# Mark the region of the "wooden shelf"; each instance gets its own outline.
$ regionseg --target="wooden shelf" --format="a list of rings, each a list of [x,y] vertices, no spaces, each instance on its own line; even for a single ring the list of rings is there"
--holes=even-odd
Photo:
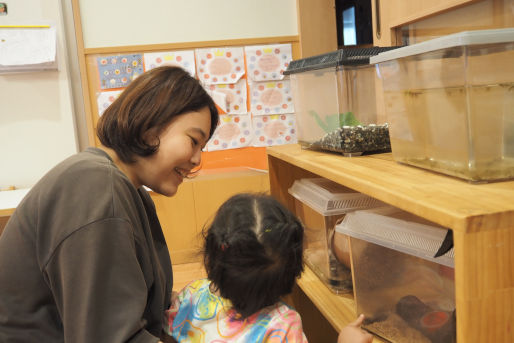
[[[345,326],[356,319],[357,315],[355,309],[355,304],[352,293],[338,295],[330,291],[328,287],[320,280],[308,266],[305,266],[304,272],[297,283],[300,288],[320,311],[334,328],[338,333]],[[381,343],[385,341],[375,337],[373,341],[375,343]]]
[[[471,184],[463,180],[394,162],[390,153],[347,158],[339,154],[302,150],[298,144],[267,147],[271,194],[294,211],[294,198],[287,193],[294,181],[301,178],[321,176],[436,223],[452,230],[454,239],[455,285],[458,342],[514,342],[514,248],[514,181],[509,181],[484,184]],[[355,316],[352,299],[337,298],[323,291],[322,285],[316,276],[307,274],[298,282],[301,288],[335,329],[339,330]]]
[[[456,231],[493,229],[510,224],[508,220],[514,219],[514,181],[485,184],[471,184],[462,180],[394,162],[390,153],[347,158],[337,154],[303,150],[297,144],[272,147],[267,149],[268,154],[303,169],[376,198]]]

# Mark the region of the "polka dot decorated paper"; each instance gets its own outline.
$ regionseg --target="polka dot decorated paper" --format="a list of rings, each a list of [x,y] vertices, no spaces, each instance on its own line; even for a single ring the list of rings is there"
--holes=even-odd
[[[275,44],[277,45],[254,46],[245,47],[245,51],[249,78],[254,81],[259,81],[282,80],[284,77],[283,73],[286,69],[292,59],[292,51],[291,44]]]
[[[197,74],[199,79],[205,84],[225,84],[236,83],[245,73],[244,58],[243,47],[239,47],[237,48],[216,48],[196,49]]]
[[[251,112],[256,115],[268,115],[273,114],[294,113],[294,106],[292,96],[290,80],[266,82],[253,82],[249,84],[251,104]]]
[[[297,141],[296,131],[295,114],[282,114],[280,115],[258,116],[253,116],[252,120],[252,124],[254,131],[254,137],[252,145],[256,147],[260,147],[296,143]]]
[[[222,109],[222,111],[228,114],[247,114],[247,91],[245,79],[240,79],[237,83],[233,84],[229,84],[205,85],[208,92],[213,98],[218,106]],[[223,99],[225,103],[219,103],[219,99]],[[225,95],[223,96],[216,96],[218,95]]]
[[[196,73],[195,66],[194,50],[183,50],[181,51],[169,51],[165,52],[145,53],[144,58],[145,71],[153,69],[160,66],[166,65],[177,66],[181,67],[190,73],[191,76],[195,77]]]
[[[119,90],[115,90],[117,91],[106,91],[98,93],[97,97],[98,113],[100,117],[106,109],[114,102],[121,93],[123,91]]]
[[[249,146],[253,137],[251,122],[251,117],[248,115],[237,116],[239,115],[221,115],[219,123],[212,137],[207,144],[207,151],[212,151],[239,148]]]
[[[127,87],[132,80],[143,73],[143,61],[142,54],[136,54],[132,55],[118,55],[114,56],[98,57],[97,60],[100,84],[100,89],[105,89],[122,88]]]

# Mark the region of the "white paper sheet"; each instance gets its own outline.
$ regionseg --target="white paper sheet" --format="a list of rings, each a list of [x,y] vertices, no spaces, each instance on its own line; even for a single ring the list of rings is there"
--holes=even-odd
[[[0,28],[0,65],[5,66],[17,66],[42,64],[56,61],[56,30],[54,26],[49,28]]]

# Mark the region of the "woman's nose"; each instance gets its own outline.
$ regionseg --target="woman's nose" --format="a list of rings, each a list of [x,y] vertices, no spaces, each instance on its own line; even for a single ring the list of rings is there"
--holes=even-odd
[[[201,162],[201,149],[199,148],[197,149],[196,149],[191,159],[191,162],[195,168],[196,167],[199,166]]]

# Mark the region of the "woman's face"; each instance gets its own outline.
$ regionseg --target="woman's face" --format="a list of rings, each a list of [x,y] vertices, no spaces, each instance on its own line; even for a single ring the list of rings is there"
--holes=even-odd
[[[157,152],[150,156],[146,157],[140,157],[134,164],[130,165],[133,182],[138,186],[144,185],[150,188],[157,193],[167,196],[172,196],[176,193],[179,186],[192,169],[200,165],[201,159],[201,151],[209,139],[209,135],[211,124],[210,110],[206,107],[198,111],[188,112],[174,117],[168,126],[160,133],[159,138],[160,144]]]

